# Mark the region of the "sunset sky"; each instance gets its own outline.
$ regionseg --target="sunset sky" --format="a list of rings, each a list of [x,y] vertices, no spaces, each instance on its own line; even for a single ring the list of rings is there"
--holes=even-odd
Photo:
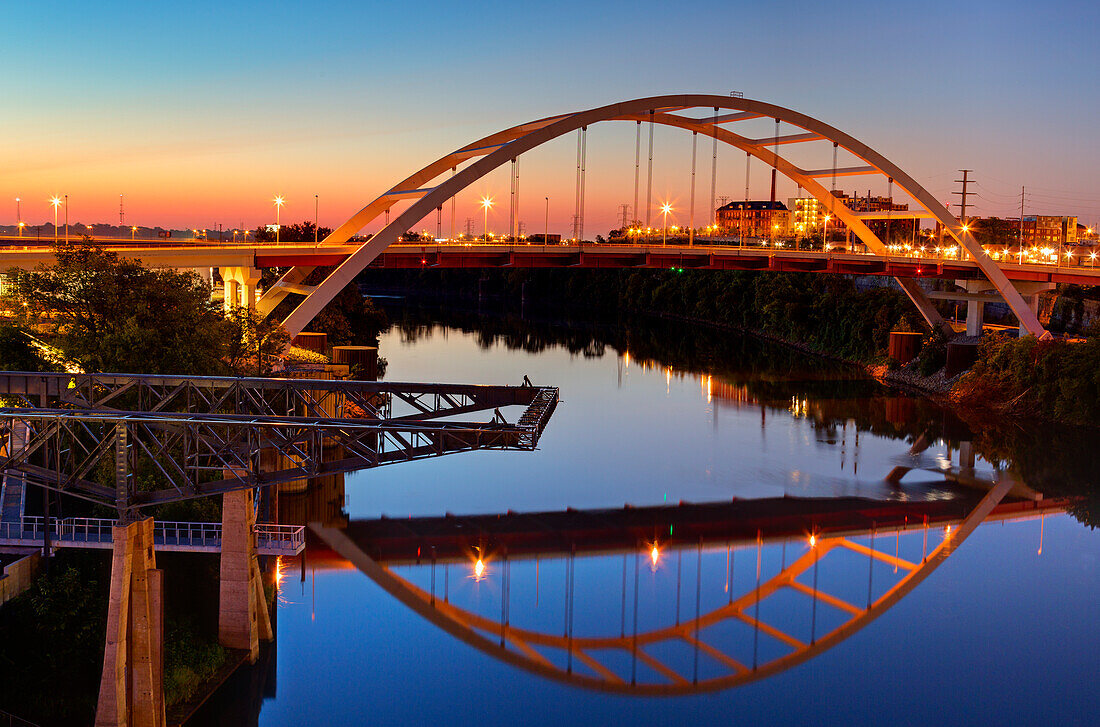
[[[1077,214],[1084,223],[1100,220],[1100,144],[1097,140],[1100,5],[1094,2],[748,3],[495,3],[231,2],[131,3],[106,1],[8,4],[0,91],[4,100],[0,224],[16,222],[15,197],[23,198],[23,220],[38,225],[50,219],[49,196],[69,194],[71,222],[118,222],[119,194],[125,194],[127,224],[214,228],[274,222],[273,195],[284,194],[283,223],[313,218],[314,195],[319,195],[321,224],[334,226],[417,168],[485,134],[536,118],[648,95],[683,92],[728,93],[733,90],[806,113],[853,134],[905,169],[945,202],[962,167],[975,170],[977,215],[1016,215],[1021,184],[1028,187],[1025,214]],[[634,128],[622,123],[594,127],[589,136],[586,231],[590,237],[616,226],[617,206],[633,199]],[[533,153],[521,162],[521,216],[530,231],[542,231],[545,197],[550,196],[550,232],[568,232],[573,208],[574,136]],[[686,219],[690,135],[660,132],[654,166],[654,198],[672,201],[682,224]],[[485,193],[499,200],[489,226],[506,227],[508,179],[506,172],[484,179],[458,198],[458,218],[482,219],[475,200]],[[744,155],[720,152],[718,195],[744,196]],[[709,195],[709,143],[697,194],[700,219]],[[767,197],[767,173],[762,164],[753,169],[752,197]],[[794,196],[790,183],[778,195]]]

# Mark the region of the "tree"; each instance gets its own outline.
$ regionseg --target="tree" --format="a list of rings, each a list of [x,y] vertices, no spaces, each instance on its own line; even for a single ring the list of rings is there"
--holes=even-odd
[[[278,235],[280,243],[287,242],[313,242],[315,238],[314,232],[315,226],[312,221],[303,221],[305,222],[281,226]],[[253,236],[256,242],[274,242],[276,238],[275,232],[268,230],[266,226],[256,227]],[[322,240],[332,233],[332,229],[324,226],[316,228],[316,237],[318,241]]]
[[[76,362],[86,371],[134,372],[209,375],[224,372],[223,353],[226,343],[226,323],[217,304],[210,301],[210,287],[192,272],[145,269],[138,260],[120,259],[116,253],[105,251],[90,238],[72,243],[60,243],[55,249],[56,263],[32,272],[22,271],[15,275],[15,295],[25,305],[28,315],[50,313],[57,324],[55,342],[66,358]]]
[[[43,372],[60,370],[60,366],[48,361],[34,345],[28,333],[22,327],[5,325],[0,327],[0,369],[7,371]]]
[[[225,358],[227,364],[233,372],[239,375],[251,375],[262,376],[270,373],[276,356],[286,349],[290,341],[289,333],[275,318],[265,318],[253,310],[235,305],[225,315],[229,335]]]

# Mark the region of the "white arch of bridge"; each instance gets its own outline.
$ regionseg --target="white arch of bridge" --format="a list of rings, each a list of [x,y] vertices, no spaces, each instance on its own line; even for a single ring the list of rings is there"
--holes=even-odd
[[[636,696],[679,695],[717,691],[764,679],[807,661],[853,635],[891,608],[935,571],[993,511],[1015,484],[1013,478],[1005,477],[992,485],[988,493],[928,555],[916,563],[864,546],[842,535],[825,537],[774,576],[736,597],[730,596],[729,603],[694,618],[641,633],[628,633],[624,625],[622,633],[608,636],[579,636],[569,633],[538,631],[512,626],[505,617],[498,621],[452,604],[429,593],[373,559],[341,529],[314,523],[310,527],[334,550],[407,607],[452,636],[497,659],[549,679],[593,690]],[[901,569],[906,573],[883,593],[863,606],[842,599],[817,586],[816,576],[812,589],[798,579],[831,553],[848,551]],[[782,591],[797,592],[823,605],[844,613],[843,621],[807,642],[759,619],[758,604]],[[750,625],[788,648],[757,663],[742,663],[706,637],[719,624],[738,621]],[[721,674],[700,677],[681,674],[661,657],[675,641],[684,643],[724,667]],[[614,652],[646,667],[661,678],[628,677],[609,668],[606,655]],[[547,658],[551,654],[568,654],[569,667]],[[573,663],[587,667],[583,672],[572,667]]]
[[[817,180],[821,177],[836,175],[875,174],[886,176],[937,222],[969,253],[985,276],[1005,300],[1026,331],[1041,338],[1049,337],[1032,309],[992,259],[986,255],[969,230],[906,172],[859,140],[819,120],[787,108],[755,100],[712,95],[690,94],[641,98],[522,124],[479,139],[429,164],[375,199],[326,237],[323,245],[343,244],[365,226],[403,199],[416,200],[362,245],[316,286],[302,285],[313,267],[295,266],[262,296],[257,309],[266,316],[288,293],[306,295],[283,322],[292,336],[302,331],[317,314],[376,257],[432,211],[481,178],[524,153],[561,136],[596,123],[608,121],[650,121],[711,137],[741,150],[775,168],[826,205],[876,254],[886,255],[886,247],[857,213],[851,210]],[[778,139],[783,145],[827,140],[867,163],[866,167],[814,171],[803,169],[766,147],[775,139],[750,139],[726,129],[724,125],[756,118],[771,118],[803,129],[807,132]],[[951,332],[921,288],[910,277],[896,279],[930,326]],[[698,118],[675,113],[692,109],[712,109],[711,116]],[[450,170],[453,174],[433,187],[425,186]],[[471,163],[459,170],[458,165],[473,159]]]

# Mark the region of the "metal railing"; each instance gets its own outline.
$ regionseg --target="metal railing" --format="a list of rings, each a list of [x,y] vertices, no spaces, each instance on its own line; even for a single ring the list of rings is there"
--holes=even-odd
[[[216,551],[220,549],[222,538],[222,524],[214,522],[155,521],[154,526],[154,545],[161,548]],[[58,547],[107,547],[113,543],[113,528],[118,524],[116,520],[105,518],[66,518],[50,520],[50,539]],[[264,554],[296,554],[305,546],[305,527],[301,525],[288,525],[264,523],[255,525],[257,550]],[[25,516],[21,522],[0,523],[0,540],[17,540],[31,543],[42,542],[45,534],[44,518],[40,516]]]

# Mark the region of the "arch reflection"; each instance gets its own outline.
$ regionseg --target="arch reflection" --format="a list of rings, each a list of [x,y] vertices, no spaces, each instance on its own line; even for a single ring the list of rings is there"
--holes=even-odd
[[[705,505],[464,518],[350,522],[346,527],[311,525],[325,543],[407,607],[456,638],[504,662],[549,679],[599,691],[642,696],[679,695],[727,689],[769,677],[815,657],[867,626],[931,575],[984,521],[1028,518],[1065,510],[1065,501],[1019,498],[1020,486],[1007,476],[985,484],[985,494],[975,494],[973,481],[952,500],[889,502],[839,498],[831,500],[780,498]],[[574,611],[585,609],[572,583],[581,558],[623,553],[621,628],[600,636],[574,629]],[[538,558],[563,558],[566,568],[563,628],[526,627],[512,623],[512,565],[535,559],[534,575],[538,579]],[[676,623],[638,628],[638,570],[670,563],[676,555]],[[739,591],[733,578],[726,581],[727,602],[700,610],[703,553],[712,559],[747,552],[755,564],[755,579]],[[469,572],[481,561],[498,583],[500,614],[492,616],[451,600],[446,580],[454,563]],[[685,554],[698,557],[693,610],[681,619],[680,569]],[[783,547],[784,560],[777,573],[762,577],[761,554],[765,546]],[[761,604],[789,604],[801,598],[799,614],[777,621],[761,615]],[[426,588],[397,571],[417,565],[431,571],[431,585]],[[865,599],[852,597],[853,558],[862,563]],[[924,541],[919,558],[899,554],[901,535]],[[631,598],[627,562],[633,558],[633,619],[626,619]],[[744,640],[726,638],[734,628],[751,635],[751,651]],[[787,563],[786,552],[790,543],[798,543],[798,553]]]

